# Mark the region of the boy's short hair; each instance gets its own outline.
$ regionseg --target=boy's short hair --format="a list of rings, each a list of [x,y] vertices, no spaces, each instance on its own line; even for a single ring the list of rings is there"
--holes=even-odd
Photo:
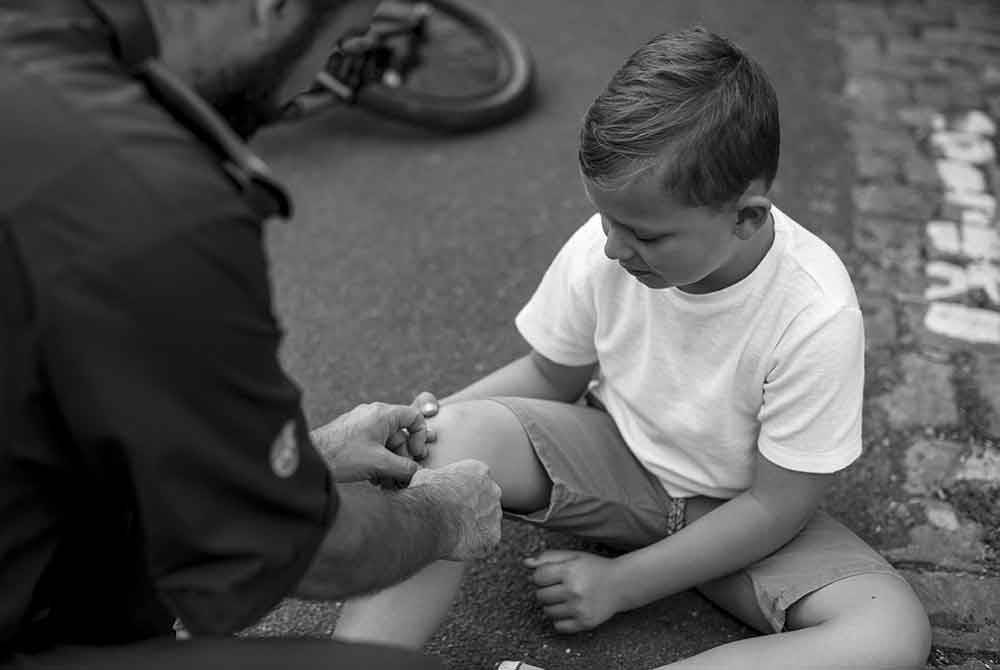
[[[670,152],[664,187],[690,206],[720,206],[738,199],[752,180],[762,177],[769,188],[777,171],[780,137],[777,97],[763,69],[733,43],[698,26],[678,33],[658,35],[634,53],[614,76],[586,113],[580,135],[579,159],[584,177],[605,188],[615,188],[664,160],[665,150]]]

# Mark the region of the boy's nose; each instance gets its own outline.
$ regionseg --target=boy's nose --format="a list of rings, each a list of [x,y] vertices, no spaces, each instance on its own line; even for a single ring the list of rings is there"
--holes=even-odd
[[[633,250],[625,243],[620,232],[619,233],[613,225],[606,232],[606,241],[604,247],[605,254],[609,259],[619,261],[626,260],[632,257],[634,254]]]

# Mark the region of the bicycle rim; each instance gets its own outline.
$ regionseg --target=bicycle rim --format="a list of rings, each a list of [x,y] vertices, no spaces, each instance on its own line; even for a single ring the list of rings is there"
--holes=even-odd
[[[433,11],[428,20],[428,39],[421,49],[424,64],[412,72],[398,88],[378,83],[369,84],[359,92],[357,104],[382,115],[437,130],[456,132],[475,130],[507,121],[525,110],[530,103],[534,73],[531,58],[526,48],[513,32],[488,13],[461,0],[423,0]]]

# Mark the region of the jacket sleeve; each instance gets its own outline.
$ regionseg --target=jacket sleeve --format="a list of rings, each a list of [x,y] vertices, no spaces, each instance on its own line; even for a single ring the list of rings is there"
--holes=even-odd
[[[95,476],[94,490],[135,509],[150,577],[162,599],[193,633],[230,633],[254,622],[294,588],[306,570],[336,510],[336,495],[325,464],[310,442],[300,405],[300,391],[283,371],[277,354],[282,335],[272,310],[267,263],[262,245],[260,224],[250,221],[221,221],[174,234],[138,252],[121,253],[101,263],[67,272],[48,302],[43,337],[46,371],[83,464],[81,476]]]

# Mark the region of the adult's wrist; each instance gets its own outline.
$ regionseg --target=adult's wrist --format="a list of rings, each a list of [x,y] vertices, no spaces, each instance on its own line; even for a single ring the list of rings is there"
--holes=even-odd
[[[461,527],[458,509],[442,486],[432,483],[413,485],[396,493],[407,507],[417,513],[424,521],[427,532],[434,535],[435,558],[442,559],[452,554],[460,541]]]

